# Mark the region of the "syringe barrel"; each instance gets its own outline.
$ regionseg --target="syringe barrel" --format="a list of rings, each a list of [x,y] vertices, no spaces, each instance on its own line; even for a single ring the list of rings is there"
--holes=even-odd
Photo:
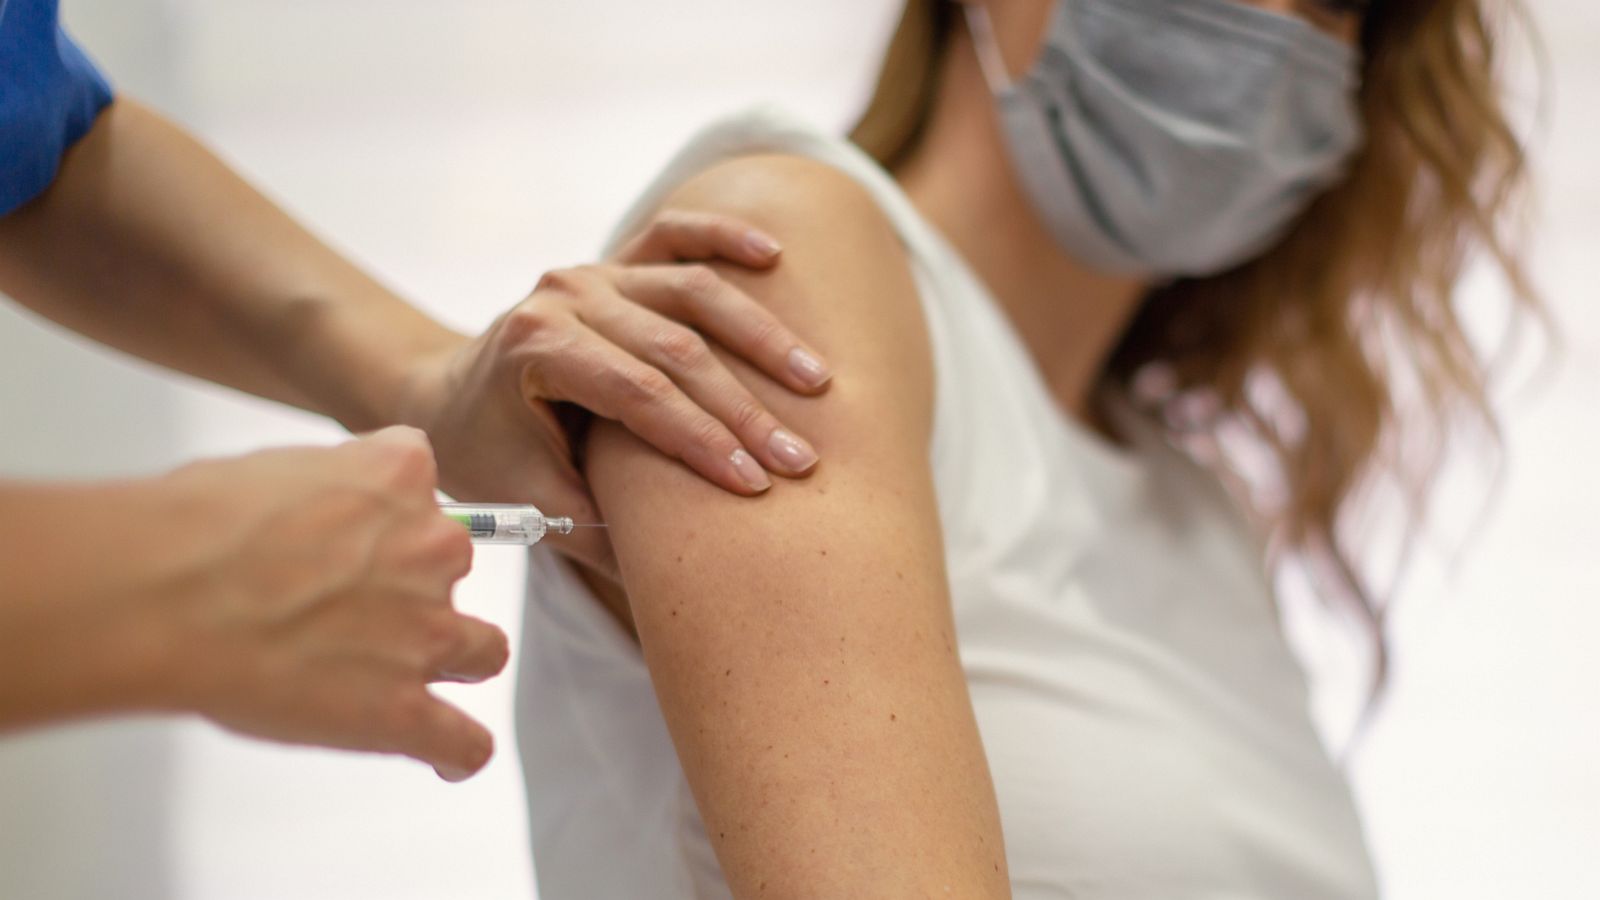
[[[476,504],[444,503],[439,506],[445,515],[467,527],[475,544],[501,544],[531,546],[542,540],[546,533],[546,520],[541,511],[528,504]]]

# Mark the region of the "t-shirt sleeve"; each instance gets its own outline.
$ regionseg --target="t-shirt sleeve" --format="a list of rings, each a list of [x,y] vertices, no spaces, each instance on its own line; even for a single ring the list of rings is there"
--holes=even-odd
[[[0,215],[6,215],[41,194],[56,177],[64,153],[88,132],[96,117],[112,100],[112,91],[104,77],[60,25],[55,2],[35,0],[0,0]]]

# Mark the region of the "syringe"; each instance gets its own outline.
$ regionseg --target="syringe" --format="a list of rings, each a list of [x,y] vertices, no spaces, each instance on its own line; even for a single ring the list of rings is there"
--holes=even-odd
[[[530,546],[538,543],[549,533],[570,534],[576,526],[570,517],[547,517],[535,506],[524,504],[480,504],[440,503],[440,509],[445,515],[468,528],[473,542],[479,544],[504,544]]]

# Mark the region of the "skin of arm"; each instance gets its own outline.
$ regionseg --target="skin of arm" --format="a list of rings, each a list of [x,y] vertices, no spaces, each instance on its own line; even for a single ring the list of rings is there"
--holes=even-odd
[[[765,303],[831,360],[834,388],[822,399],[795,403],[739,365],[736,371],[775,412],[807,430],[826,461],[807,482],[783,483],[756,501],[725,496],[619,428],[603,422],[591,438],[587,461],[592,488],[608,522],[627,597],[607,603],[635,628],[679,756],[727,879],[736,897],[1007,897],[1008,877],[994,791],[958,657],[927,449],[932,419],[932,366],[916,291],[901,245],[871,198],[844,175],[819,163],[768,155],[733,160],[702,173],[673,193],[665,207],[743,215],[785,243],[786,265],[766,273],[723,271],[722,275]]]
[[[183,372],[333,417],[353,430],[367,430],[398,421],[394,408],[412,359],[464,340],[409,305],[299,225],[188,134],[137,102],[122,97],[111,104],[64,160],[59,177],[44,196],[0,220],[0,287],[40,315],[110,346]]]
[[[592,522],[592,503],[551,405],[562,400],[622,421],[727,490],[750,494],[763,489],[767,471],[802,477],[810,464],[772,447],[779,425],[710,354],[696,354],[692,326],[718,336],[795,392],[824,391],[828,373],[765,308],[682,260],[718,257],[757,267],[777,265],[781,246],[740,223],[712,217],[659,217],[610,263],[557,273],[473,342],[438,325],[303,228],[181,128],[126,97],[107,106],[67,155],[46,192],[0,219],[0,288],[44,317],[111,346],[177,370],[332,417],[358,432],[399,421],[426,429],[441,453],[419,434],[401,439],[426,456],[427,482],[369,485],[387,450],[366,449],[249,457],[135,485],[33,486],[0,482],[0,730],[110,712],[193,710],[240,731],[271,739],[413,754],[453,778],[476,769],[489,752],[488,733],[427,695],[425,678],[486,678],[504,664],[501,632],[440,609],[458,572],[386,522],[397,514],[380,502],[348,522],[349,493],[410,498],[410,515],[471,554],[464,535],[436,513],[435,486],[463,499],[529,502]],[[292,574],[333,613],[277,628],[273,618]],[[355,576],[323,552],[355,535],[386,551]],[[576,558],[605,563],[611,553],[601,530],[554,544]],[[214,625],[223,619],[250,646],[224,653]],[[95,524],[89,535],[64,533],[46,524],[60,516]],[[241,520],[259,525],[246,541],[223,542]],[[289,509],[312,524],[281,529]],[[351,467],[349,457],[378,456]]]
[[[173,647],[169,617],[149,615],[149,604],[136,599],[157,591],[168,591],[180,579],[167,577],[177,566],[161,562],[160,543],[171,536],[150,525],[156,506],[146,486],[135,483],[81,487],[35,486],[0,481],[0,565],[4,570],[4,602],[0,604],[0,731],[36,723],[125,710],[169,710],[163,674]],[[94,522],[89,539],[45,542],[37,538],[38,531],[60,521]],[[87,610],[58,598],[101,597],[107,601]],[[121,530],[113,539],[96,539],[105,525]]]
[[[52,321],[113,347],[179,371],[334,418],[355,432],[401,423],[425,429],[439,452],[440,486],[458,499],[531,503],[591,522],[595,513],[552,404],[566,402],[619,421],[726,489],[746,495],[765,489],[768,472],[802,478],[810,466],[801,438],[774,442],[781,426],[715,358],[699,351],[697,329],[717,338],[794,391],[809,395],[826,389],[826,364],[802,348],[782,322],[702,267],[678,265],[678,261],[720,258],[759,268],[777,265],[781,246],[743,224],[713,216],[660,216],[609,263],[549,272],[531,294],[473,341],[440,325],[310,233],[181,128],[129,98],[111,103],[65,156],[58,177],[43,195],[0,219],[0,290]],[[592,564],[610,555],[600,533],[559,541],[562,550]]]

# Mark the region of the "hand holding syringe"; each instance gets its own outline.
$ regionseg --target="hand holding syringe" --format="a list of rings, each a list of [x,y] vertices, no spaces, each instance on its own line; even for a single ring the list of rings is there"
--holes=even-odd
[[[526,504],[480,504],[440,503],[440,509],[445,515],[468,528],[473,542],[477,544],[504,544],[530,546],[538,543],[549,533],[565,535],[580,527],[605,527],[601,525],[578,525],[569,517],[547,517],[536,507]]]

